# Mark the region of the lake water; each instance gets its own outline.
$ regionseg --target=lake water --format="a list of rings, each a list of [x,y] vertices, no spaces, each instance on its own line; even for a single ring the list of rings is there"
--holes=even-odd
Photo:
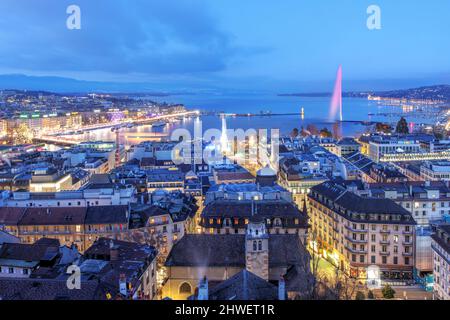
[[[296,113],[296,115],[241,117],[227,117],[227,125],[228,129],[279,129],[282,134],[289,134],[293,128],[305,128],[310,124],[314,124],[319,130],[325,127],[333,131],[334,122],[329,120],[329,111],[330,97],[284,97],[273,95],[248,94],[244,95],[202,95],[180,95],[152,98],[156,102],[182,103],[189,109],[198,109],[202,111],[211,111],[242,114],[247,113],[257,114],[268,111],[281,114]],[[400,116],[404,116],[408,122],[417,123],[433,123],[434,119],[425,117],[422,110],[417,110],[417,106],[412,110],[398,106],[391,106],[375,101],[359,98],[343,98],[343,113],[344,121],[378,121],[389,122],[394,124],[399,120]],[[115,140],[115,134],[109,129],[102,129],[80,135],[79,140]],[[340,128],[342,135],[347,136],[359,135],[367,130],[367,126],[359,123],[343,122]],[[185,128],[193,132],[195,119],[191,118],[156,129],[157,132],[169,133],[178,128]],[[212,128],[221,129],[221,119],[217,116],[202,116],[201,119],[203,131]],[[121,129],[121,133],[140,133],[153,131],[150,126],[141,126]],[[304,118],[300,116],[301,107],[304,111]],[[131,144],[122,138],[122,144]]]

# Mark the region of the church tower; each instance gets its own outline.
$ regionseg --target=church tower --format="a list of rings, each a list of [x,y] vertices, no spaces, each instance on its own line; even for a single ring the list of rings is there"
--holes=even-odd
[[[269,236],[267,232],[264,220],[256,215],[251,217],[251,218],[247,227],[246,238],[246,268],[247,270],[268,281],[269,277]]]

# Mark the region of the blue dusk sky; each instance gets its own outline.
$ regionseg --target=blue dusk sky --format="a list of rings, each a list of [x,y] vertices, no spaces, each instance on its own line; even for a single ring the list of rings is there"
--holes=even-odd
[[[128,84],[145,83],[147,90],[184,91],[289,92],[325,92],[331,90],[338,66],[342,63],[344,76],[344,90],[381,90],[450,83],[450,18],[450,0],[411,0],[182,0],[0,0],[0,75],[55,76],[89,81]],[[81,8],[81,30],[69,30],[66,26],[66,9],[73,3]],[[369,30],[366,25],[367,7],[376,3],[381,9],[381,30]],[[69,81],[66,90],[71,91]]]

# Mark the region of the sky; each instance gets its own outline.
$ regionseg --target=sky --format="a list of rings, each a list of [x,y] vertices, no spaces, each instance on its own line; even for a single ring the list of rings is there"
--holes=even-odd
[[[145,83],[148,90],[221,91],[250,92],[268,91],[284,93],[299,92],[330,92],[339,64],[343,67],[344,90],[383,90],[450,83],[450,20],[447,16],[450,11],[450,1],[387,0],[183,0],[0,0],[0,75],[21,74],[32,76],[53,76],[100,82]],[[67,6],[77,4],[81,10],[81,30],[69,30],[66,26]],[[381,8],[381,30],[368,30],[366,22],[368,18],[367,9],[373,3]]]

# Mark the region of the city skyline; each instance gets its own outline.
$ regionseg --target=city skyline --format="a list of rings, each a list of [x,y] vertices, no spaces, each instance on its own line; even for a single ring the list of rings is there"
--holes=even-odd
[[[0,301],[58,300],[91,301],[119,300],[123,312],[126,300],[147,300],[145,313],[163,310],[163,318],[245,316],[283,318],[290,305],[299,310],[297,301],[370,300],[450,300],[450,69],[448,33],[450,2],[442,0],[430,4],[400,0],[323,0],[247,1],[229,0],[74,0],[0,0],[0,52]],[[337,310],[310,303],[315,312],[320,309]],[[400,308],[404,319],[411,308]],[[381,317],[387,314],[386,308],[378,308]]]

